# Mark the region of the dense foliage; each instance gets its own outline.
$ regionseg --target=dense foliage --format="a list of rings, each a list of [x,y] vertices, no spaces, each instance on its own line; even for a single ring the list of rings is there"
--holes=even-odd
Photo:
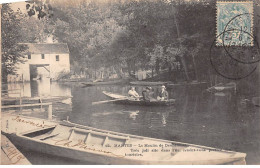
[[[2,27],[2,33],[1,31],[2,39],[2,75],[3,73],[2,77],[5,81],[6,80],[7,74],[14,74],[15,72],[15,64],[23,61],[23,56],[22,52],[26,50],[26,46],[22,45],[18,45],[18,43],[22,41],[23,37],[21,30],[20,32],[21,21],[23,17],[23,14],[19,11],[13,11],[8,4],[3,4],[1,13],[2,17],[1,21]]]
[[[3,30],[9,32],[4,32],[3,38],[10,38],[16,40],[4,44],[4,63],[12,56],[12,52],[7,53],[8,48],[19,51],[16,47],[17,42],[44,42],[47,36],[52,36],[58,41],[68,44],[71,54],[71,64],[74,69],[80,71],[97,71],[101,69],[112,69],[116,71],[119,77],[123,77],[127,72],[130,76],[139,70],[151,71],[153,76],[166,76],[170,80],[185,80],[189,81],[194,80],[211,80],[216,73],[212,68],[209,62],[209,51],[215,36],[215,0],[209,0],[188,1],[184,0],[175,1],[171,0],[145,0],[137,1],[109,0],[105,1],[99,0],[87,0],[65,1],[57,0],[38,3],[36,0],[31,3],[26,3],[27,14],[20,18],[18,13],[7,12],[11,9],[3,7]],[[38,17],[42,11],[46,15]],[[20,36],[14,38],[10,35]],[[12,25],[6,24],[7,20]],[[7,68],[10,72],[14,69]],[[34,15],[28,14],[33,11]]]
[[[81,1],[74,7],[63,5],[62,9],[59,3],[53,3],[54,11],[54,16],[52,20],[53,29],[52,33],[62,42],[68,43],[72,56],[72,63],[78,67],[86,67],[96,69],[113,66],[119,76],[123,77],[122,69],[131,74],[140,69],[145,70],[151,70],[155,75],[168,70],[172,74],[183,74],[180,76],[186,76],[186,80],[205,78],[204,72],[209,68],[201,65],[206,65],[209,43],[215,35],[214,26],[215,8],[214,0],[193,2],[180,1],[176,4],[175,1],[157,0],[152,1],[144,0],[141,1],[129,1],[125,2],[119,1],[108,1],[104,3],[97,1]],[[171,76],[172,80],[176,77]],[[207,48],[201,47],[207,45]]]

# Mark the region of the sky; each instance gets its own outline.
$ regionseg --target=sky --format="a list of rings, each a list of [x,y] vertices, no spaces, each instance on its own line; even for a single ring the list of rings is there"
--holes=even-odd
[[[9,3],[14,2],[25,1],[23,0],[1,0],[0,3],[0,4],[3,3]]]
[[[24,2],[16,2],[11,4],[11,7],[15,12],[19,7],[21,11],[25,13],[26,11],[26,3]]]

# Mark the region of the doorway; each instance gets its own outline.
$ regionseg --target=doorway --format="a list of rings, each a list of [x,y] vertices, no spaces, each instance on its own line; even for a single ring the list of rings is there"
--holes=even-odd
[[[50,78],[50,65],[48,64],[30,64],[30,78],[31,82],[33,80],[41,80],[43,78]]]

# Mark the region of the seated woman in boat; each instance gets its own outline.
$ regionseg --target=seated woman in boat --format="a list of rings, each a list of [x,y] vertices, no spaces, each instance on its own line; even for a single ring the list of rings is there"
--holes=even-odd
[[[146,88],[142,93],[144,102],[145,101],[150,101],[148,102],[155,101],[157,100],[153,97],[154,92],[153,94],[152,89],[151,87],[146,87]]]
[[[132,86],[128,93],[129,97],[136,100],[139,100],[139,96],[140,97],[138,93],[136,92],[135,87]]]
[[[158,97],[157,95],[157,100],[164,101],[164,100],[168,100],[168,96],[169,98],[168,93],[166,90],[166,87],[163,85],[162,84],[161,91],[159,93]]]

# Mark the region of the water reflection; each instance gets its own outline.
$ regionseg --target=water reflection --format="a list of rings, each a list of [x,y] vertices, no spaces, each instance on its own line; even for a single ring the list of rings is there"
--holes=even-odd
[[[48,97],[53,96],[51,97],[60,96],[71,96],[71,88],[64,85],[60,84],[56,82],[50,82],[50,79],[48,78],[44,78],[41,80],[34,80],[30,82],[22,83],[10,83],[3,88],[4,90],[8,90],[8,96],[11,97],[19,97],[21,92],[21,96],[24,97]]]
[[[103,86],[87,87],[83,88],[74,86],[68,86],[53,82],[48,84],[38,81],[34,81],[31,83],[27,83],[22,86],[23,96],[44,96],[48,95],[55,96],[73,96],[72,101],[72,110],[68,111],[61,108],[56,108],[53,112],[57,120],[61,120],[65,119],[69,116],[70,121],[80,124],[108,130],[137,135],[178,141],[232,150],[247,153],[247,163],[260,163],[255,158],[260,156],[260,143],[259,127],[260,117],[259,108],[246,106],[240,103],[243,96],[226,93],[221,93],[217,95],[203,92],[206,88],[196,88],[181,86],[167,89],[169,93],[170,98],[176,98],[177,101],[175,106],[156,107],[146,106],[122,105],[111,103],[96,105],[92,105],[93,102],[109,99],[101,91],[107,91],[116,93],[126,95],[130,86]],[[30,115],[42,117],[44,113],[36,112],[26,112]],[[137,91],[140,95],[144,87],[136,87]],[[8,88],[19,88],[20,86],[8,85]],[[154,88],[155,93],[159,91],[159,87]],[[64,107],[61,103],[59,107]],[[40,160],[35,161],[40,164]]]
[[[101,117],[109,115],[119,115],[117,114],[124,115],[128,115],[129,118],[133,120],[135,120],[139,112],[140,111],[113,111],[109,112],[101,112],[93,113],[92,116],[95,117]]]
[[[128,111],[129,114],[129,118],[133,119],[134,120],[135,120],[139,112],[140,111]],[[123,111],[126,112],[127,112],[127,111]]]

